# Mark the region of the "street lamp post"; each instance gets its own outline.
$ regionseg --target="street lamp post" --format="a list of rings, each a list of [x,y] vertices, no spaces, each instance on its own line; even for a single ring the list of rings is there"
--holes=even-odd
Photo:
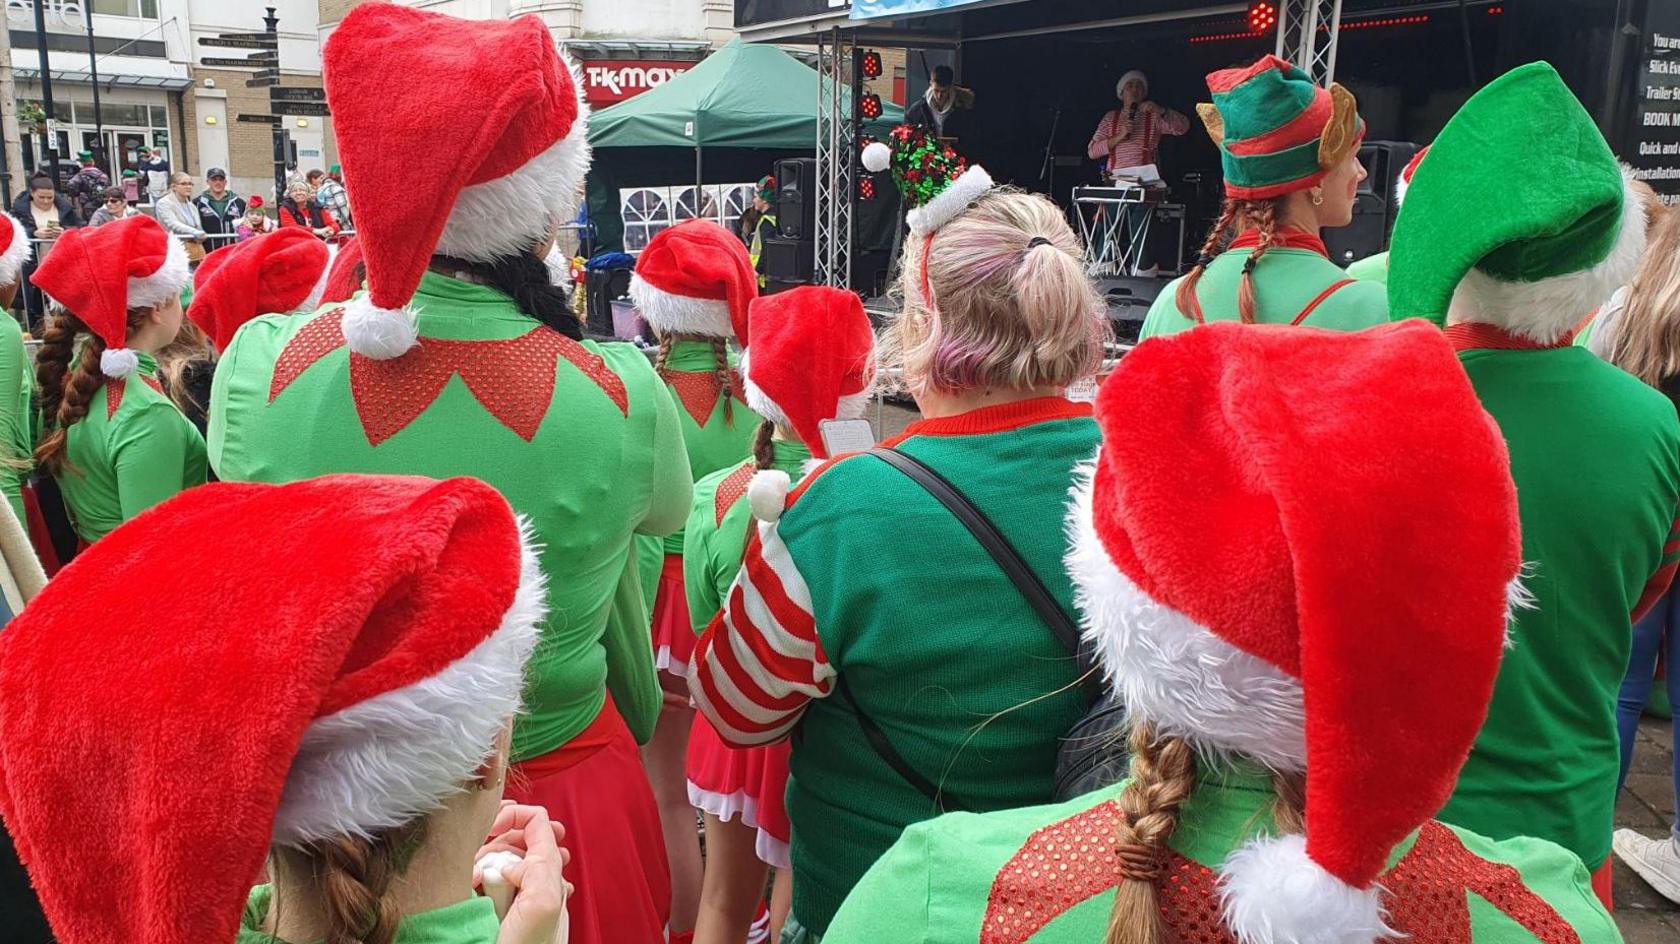
[[[84,2],[82,6],[86,29],[96,135],[96,143],[93,149],[97,165],[101,163],[113,179],[117,176],[109,160],[103,131],[94,29],[92,20],[91,3]]]

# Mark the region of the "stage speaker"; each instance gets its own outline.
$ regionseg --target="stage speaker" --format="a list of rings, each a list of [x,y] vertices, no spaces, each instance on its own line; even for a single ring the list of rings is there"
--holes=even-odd
[[[1364,143],[1359,156],[1368,173],[1356,195],[1352,222],[1348,226],[1323,230],[1323,237],[1332,261],[1341,266],[1385,250],[1399,209],[1394,197],[1396,182],[1401,171],[1419,149],[1418,145],[1408,142],[1377,141]]]
[[[815,229],[816,162],[814,158],[790,158],[777,161],[774,168],[777,185],[777,230],[779,236],[792,240],[808,240],[813,238]]]
[[[813,275],[815,252],[814,240],[810,238],[796,239],[773,236],[765,238],[759,267],[767,279],[787,282],[808,283]]]

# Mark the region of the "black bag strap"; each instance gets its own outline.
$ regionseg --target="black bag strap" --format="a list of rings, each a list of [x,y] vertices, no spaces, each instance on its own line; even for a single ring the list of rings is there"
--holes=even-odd
[[[943,790],[916,770],[892,745],[886,735],[856,700],[843,673],[838,678],[838,691],[851,708],[866,739],[877,755],[905,781],[929,799],[942,811],[961,811],[969,808],[954,795]]]

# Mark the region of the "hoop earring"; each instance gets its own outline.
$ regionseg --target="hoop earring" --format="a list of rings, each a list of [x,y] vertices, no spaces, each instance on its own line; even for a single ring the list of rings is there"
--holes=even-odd
[[[1324,198],[1322,193],[1314,193],[1312,197],[1312,202],[1314,206],[1322,206],[1324,202]]]

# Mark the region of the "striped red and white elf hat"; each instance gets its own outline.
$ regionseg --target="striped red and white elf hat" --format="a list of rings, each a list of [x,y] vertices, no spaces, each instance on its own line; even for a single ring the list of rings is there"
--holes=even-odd
[[[1230,324],[1210,325],[1138,346],[1103,385],[1095,408],[1104,441],[1070,511],[1070,567],[1086,626],[1110,680],[1134,718],[1209,755],[1237,755],[1305,778],[1305,835],[1261,837],[1238,849],[1219,869],[1226,924],[1243,941],[1372,941],[1387,934],[1379,877],[1393,848],[1444,806],[1486,714],[1504,645],[1509,593],[1519,573],[1521,549],[1515,492],[1504,442],[1438,328],[1412,320],[1355,333]]]
[[[124,378],[138,370],[138,355],[127,347],[127,313],[130,308],[148,308],[178,297],[189,276],[185,247],[150,216],[137,214],[102,226],[71,229],[58,239],[50,252],[31,277],[31,282],[88,326],[106,345],[99,362],[103,374],[112,378]]]

